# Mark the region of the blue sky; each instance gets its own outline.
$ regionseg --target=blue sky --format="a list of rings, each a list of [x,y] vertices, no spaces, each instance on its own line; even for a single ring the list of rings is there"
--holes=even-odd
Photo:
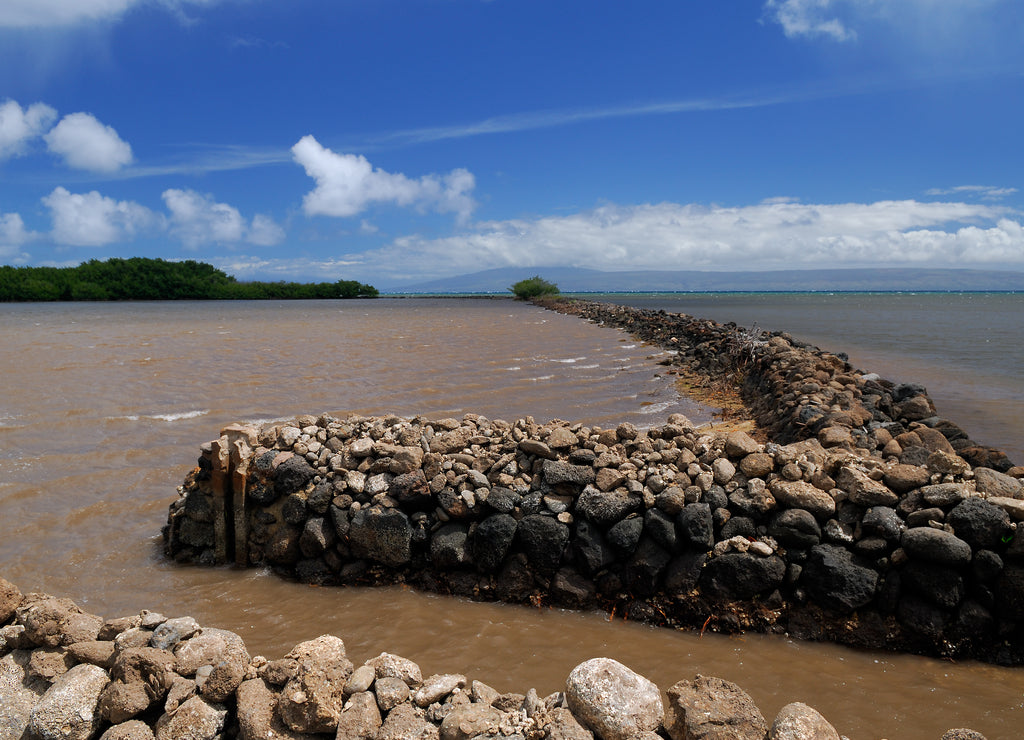
[[[205,260],[242,279],[359,280],[383,287],[505,266],[573,265],[604,270],[663,269],[726,270],[906,266],[1024,270],[1024,4],[1017,0],[586,0],[1,0],[0,5],[0,263],[18,265],[72,265],[91,258],[138,256]]]

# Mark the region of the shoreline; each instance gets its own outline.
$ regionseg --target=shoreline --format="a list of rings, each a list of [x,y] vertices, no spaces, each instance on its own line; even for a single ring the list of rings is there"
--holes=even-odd
[[[417,663],[385,651],[356,668],[348,657],[342,637],[327,635],[300,643],[281,659],[252,656],[237,633],[199,625],[191,616],[169,618],[148,610],[110,620],[84,611],[71,600],[40,593],[26,593],[0,576],[0,696],[3,736],[116,740],[216,740],[230,734],[244,740],[299,737],[377,740],[503,738],[526,740],[683,740],[690,737],[719,737],[726,726],[730,736],[784,740],[840,740],[839,732],[817,710],[800,702],[788,703],[770,724],[747,693],[731,682],[698,674],[664,690],[615,660],[595,657],[578,664],[567,677],[564,690],[541,698],[533,688],[521,693],[500,693],[483,682],[458,674],[423,675]],[[941,740],[985,740],[980,733],[963,728],[947,730]]]

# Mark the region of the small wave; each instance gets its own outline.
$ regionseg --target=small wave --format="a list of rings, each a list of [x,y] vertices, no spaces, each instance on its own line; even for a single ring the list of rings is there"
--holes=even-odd
[[[521,366],[513,366],[504,368],[502,368],[506,371],[514,372],[515,371],[519,371],[522,369]]]
[[[558,358],[551,358],[550,361],[559,363],[568,364],[573,364],[583,360],[588,359],[584,356],[580,356],[582,357],[560,359]]]
[[[578,370],[593,369],[598,368],[601,366],[598,364],[590,364],[586,365],[577,365],[574,369]]]
[[[195,418],[208,414],[209,410],[196,410],[184,412],[165,414],[160,414],[148,415],[147,418],[157,420],[170,422],[188,419]]]
[[[555,376],[551,375],[545,375],[543,376],[539,376],[528,379],[535,382],[551,380]]]
[[[0,428],[9,428],[17,426],[16,421],[20,418],[16,415],[4,414],[0,414]]]
[[[621,344],[620,347],[622,349],[632,349],[637,347],[639,345],[635,344]]]
[[[659,414],[676,405],[674,401],[664,401],[666,402],[654,403],[648,403],[641,406],[639,413],[644,415]]]

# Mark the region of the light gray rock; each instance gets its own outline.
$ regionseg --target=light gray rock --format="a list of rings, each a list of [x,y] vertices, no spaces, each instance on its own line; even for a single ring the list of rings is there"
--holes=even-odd
[[[150,646],[166,650],[171,650],[182,640],[188,639],[197,633],[201,627],[194,618],[187,616],[167,620],[157,627],[150,638]]]
[[[769,740],[840,740],[840,736],[833,726],[818,712],[810,706],[796,701],[787,705],[780,710],[773,723],[769,735]]]
[[[309,736],[294,732],[284,724],[276,712],[277,696],[261,678],[245,680],[236,690],[236,713],[239,729],[239,740],[303,740]]]
[[[376,700],[372,692],[361,692],[353,695],[346,704],[339,719],[336,736],[336,740],[373,740],[382,724],[382,718]]]
[[[335,636],[325,635],[298,645],[285,657],[297,660],[298,666],[295,675],[283,688],[279,702],[279,712],[285,723],[295,732],[310,733],[335,732],[344,704],[344,686],[352,671],[352,663],[347,659],[343,641]]]
[[[225,727],[228,711],[223,705],[210,703],[201,697],[194,696],[182,704],[175,713],[162,715],[157,721],[155,728],[155,740],[216,740],[221,734]]]
[[[898,496],[881,482],[873,480],[863,471],[851,466],[844,466],[840,471],[836,479],[837,486],[847,493],[849,500],[854,503],[865,507],[880,506],[895,507],[899,500]]]
[[[543,728],[545,732],[545,740],[593,740],[594,736],[592,732],[581,725],[567,707],[556,707],[547,714]]]
[[[665,721],[665,728],[672,740],[764,740],[769,728],[763,716],[749,696],[736,685],[719,678],[702,676],[698,674],[693,681],[681,681],[667,690],[669,705]]]
[[[568,677],[566,687],[566,700],[573,714],[581,723],[605,740],[626,740],[637,733],[657,729],[665,715],[659,689],[655,684],[617,661],[607,658],[594,658],[575,667]]]
[[[779,506],[808,510],[818,521],[825,521],[834,515],[836,510],[835,500],[830,494],[817,488],[811,484],[803,481],[787,481],[779,479],[771,484],[771,492]]]
[[[469,704],[455,708],[445,717],[440,727],[440,740],[467,740],[479,736],[489,736],[497,734],[504,715],[501,711],[489,705],[481,704]]]
[[[20,590],[13,584],[0,577],[0,625],[4,625],[14,615],[24,598]]]
[[[15,650],[0,658],[0,738],[11,739],[21,738],[29,722],[30,712],[49,687],[48,682],[41,678],[30,675],[28,671],[31,655],[29,650]]]
[[[396,677],[401,679],[412,688],[418,687],[422,682],[422,674],[418,665],[414,662],[396,655],[385,652],[370,660],[366,664],[372,666],[375,670],[377,678]]]
[[[79,664],[57,679],[31,711],[28,729],[42,740],[88,740],[99,727],[102,720],[98,707],[100,694],[109,681],[108,673],[97,666],[89,664]]]
[[[355,669],[346,682],[344,689],[345,695],[351,695],[368,691],[373,684],[376,677],[376,672],[373,666],[368,665],[364,665]]]
[[[129,721],[111,726],[100,736],[99,740],[156,740],[153,731],[146,723],[139,720],[129,720]]]
[[[423,710],[409,703],[399,705],[389,713],[385,721],[377,733],[375,740],[439,740],[439,730],[438,726],[426,720],[423,715]]]
[[[176,660],[176,671],[183,676],[189,677],[194,675],[199,666],[207,665],[215,666],[221,660],[221,656],[231,650],[245,651],[245,647],[241,637],[235,633],[225,630],[213,628],[204,628],[200,632],[176,645],[173,652]]]
[[[377,703],[381,711],[385,713],[409,699],[410,695],[410,688],[402,679],[394,677],[383,677],[377,679],[374,685]]]
[[[1019,499],[1024,498],[1024,481],[988,468],[979,467],[974,470],[975,481],[977,490],[990,496],[998,496]]]
[[[33,644],[48,647],[56,647],[64,642],[64,626],[71,615],[82,614],[81,610],[72,600],[64,598],[60,599],[44,595],[30,595],[25,597],[21,604],[16,610],[16,621],[25,627],[25,635]]]
[[[465,687],[467,682],[466,676],[459,674],[436,674],[427,678],[413,696],[414,702],[421,707],[426,707],[435,702],[441,701],[456,689]]]

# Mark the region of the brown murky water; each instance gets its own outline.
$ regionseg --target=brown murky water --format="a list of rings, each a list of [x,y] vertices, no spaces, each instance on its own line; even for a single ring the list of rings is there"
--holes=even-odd
[[[769,718],[788,701],[801,700],[817,708],[851,738],[938,738],[948,727],[971,726],[991,739],[1019,737],[1024,713],[1024,671],[977,664],[959,664],[753,636],[734,638],[659,630],[591,614],[479,604],[396,589],[320,589],[284,582],[264,571],[174,566],[160,557],[159,531],[175,489],[197,456],[198,446],[231,422],[318,412],[457,416],[469,411],[507,420],[523,415],[609,425],[625,420],[648,426],[677,411],[703,421],[709,412],[677,396],[669,379],[659,377],[658,350],[638,344],[626,335],[506,300],[385,299],[363,302],[0,305],[0,574],[23,588],[70,596],[95,613],[114,617],[150,608],[239,632],[252,652],[278,658],[298,641],[329,632],[343,637],[356,663],[386,650],[417,660],[426,672],[459,671],[504,691],[556,691],[574,665],[587,657],[613,656],[664,687],[700,672],[740,682]]]

